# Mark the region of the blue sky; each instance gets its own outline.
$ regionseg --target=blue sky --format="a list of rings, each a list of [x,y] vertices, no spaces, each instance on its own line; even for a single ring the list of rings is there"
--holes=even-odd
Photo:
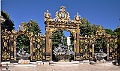
[[[103,26],[105,28],[111,29],[113,30],[119,26],[120,26],[120,19],[119,21],[120,15],[120,0],[2,0],[2,10],[4,10],[9,14],[11,18],[14,22],[15,26],[15,30],[16,30],[18,29],[18,25],[21,25],[21,22],[28,22],[30,19],[35,20],[39,23],[38,24],[42,30],[41,31],[43,35],[45,32],[44,15],[44,11],[45,13],[48,9],[51,14],[53,19],[55,16],[55,12],[60,10],[60,6],[64,6],[66,7],[66,11],[70,13],[70,18],[73,19],[77,12],[81,15],[82,18],[87,18],[88,20],[91,24],[95,24]]]

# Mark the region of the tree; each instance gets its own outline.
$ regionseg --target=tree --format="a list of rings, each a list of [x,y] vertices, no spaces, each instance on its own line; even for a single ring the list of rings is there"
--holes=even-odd
[[[83,18],[82,20],[81,18],[81,22],[82,24],[80,26],[80,34],[83,36],[87,35],[88,36],[92,34],[91,31],[92,33],[92,28],[89,21],[87,19]]]
[[[23,48],[24,46],[25,52],[26,50],[29,54],[30,50],[27,48],[30,48],[30,41],[28,37],[23,34],[20,34],[17,38],[16,40],[17,44],[17,51]]]
[[[119,49],[120,47],[120,27],[119,27],[115,29],[114,32],[117,37],[117,44]]]
[[[101,37],[97,39],[96,38],[95,45],[95,52],[99,52],[100,48],[101,50],[102,48],[105,53],[107,49],[106,46],[107,44],[105,39]]]
[[[53,47],[58,47],[58,46],[61,42],[61,38],[63,35],[63,31],[61,30],[56,30],[52,35],[52,47],[55,48]]]
[[[112,30],[110,29],[104,29],[107,34],[113,35],[114,34]]]
[[[93,24],[92,27],[92,35],[96,35],[97,30],[99,26],[95,24]]]
[[[58,47],[61,42],[61,38],[63,35],[63,31],[61,30],[56,30],[52,35],[52,49],[53,51],[55,47]],[[57,60],[54,54],[52,54],[53,58],[53,60]]]
[[[31,20],[26,24],[28,28],[28,32],[33,32],[34,35],[38,35],[36,34],[41,33],[41,31],[40,27],[39,27],[37,22],[33,20]]]
[[[7,31],[12,31],[14,28],[14,24],[12,20],[11,21],[10,17],[7,12],[3,11],[1,11],[1,14],[5,20],[6,21],[2,23],[1,26],[2,30],[7,29]]]
[[[120,26],[114,30],[114,32],[117,37],[117,46],[118,44],[117,51],[117,57],[118,65],[120,65]]]
[[[31,52],[28,50],[30,46],[28,45],[30,45],[30,41],[28,37],[22,34],[18,36],[16,40],[17,42],[18,50],[22,48],[24,45],[24,47],[27,52]],[[31,20],[26,24],[24,25],[28,27],[28,32],[33,32],[34,35],[38,35],[36,34],[41,33],[41,31],[40,27],[39,27],[37,22],[32,20]],[[36,42],[35,44],[37,44]]]

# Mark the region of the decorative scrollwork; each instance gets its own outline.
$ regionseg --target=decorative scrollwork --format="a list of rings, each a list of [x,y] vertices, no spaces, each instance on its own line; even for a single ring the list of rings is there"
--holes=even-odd
[[[57,10],[56,15],[56,19],[55,17],[54,21],[67,23],[68,22],[70,21],[70,17],[68,12],[66,12],[65,7],[66,6],[61,6],[60,11],[59,13]]]
[[[104,31],[102,26],[99,26],[97,31],[96,34],[97,35],[106,35],[105,30]]]
[[[19,25],[18,31],[22,31],[23,32],[27,30],[27,27],[26,27],[24,22],[23,21],[21,26]],[[12,32],[15,33],[15,31]]]

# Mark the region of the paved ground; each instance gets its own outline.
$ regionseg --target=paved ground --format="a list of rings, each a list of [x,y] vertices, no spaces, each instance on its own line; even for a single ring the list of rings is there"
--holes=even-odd
[[[120,66],[115,66],[110,63],[103,63],[91,65],[86,63],[81,63],[77,65],[44,65],[30,66],[10,66],[9,70],[10,68],[10,71],[120,71]]]

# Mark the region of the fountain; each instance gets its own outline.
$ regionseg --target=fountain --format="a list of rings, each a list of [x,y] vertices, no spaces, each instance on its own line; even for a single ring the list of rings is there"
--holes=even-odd
[[[17,54],[20,58],[20,61],[19,59],[18,63],[23,64],[29,64],[30,62],[31,61],[27,59],[30,57],[30,53],[29,55],[24,49],[24,47],[18,51]]]
[[[65,43],[64,40],[66,38],[62,37],[61,38],[61,44],[59,44],[59,46],[54,48],[53,53],[58,60],[58,61],[63,62],[69,62],[69,61],[72,55],[73,57],[74,53],[72,49],[73,48],[69,46],[71,45],[70,42],[70,37],[67,37],[67,45],[63,44]]]
[[[95,56],[96,60],[101,60],[99,61],[105,62],[105,59],[104,58],[108,55],[102,51],[104,50],[102,48],[101,50],[100,48],[99,53],[95,53]]]

